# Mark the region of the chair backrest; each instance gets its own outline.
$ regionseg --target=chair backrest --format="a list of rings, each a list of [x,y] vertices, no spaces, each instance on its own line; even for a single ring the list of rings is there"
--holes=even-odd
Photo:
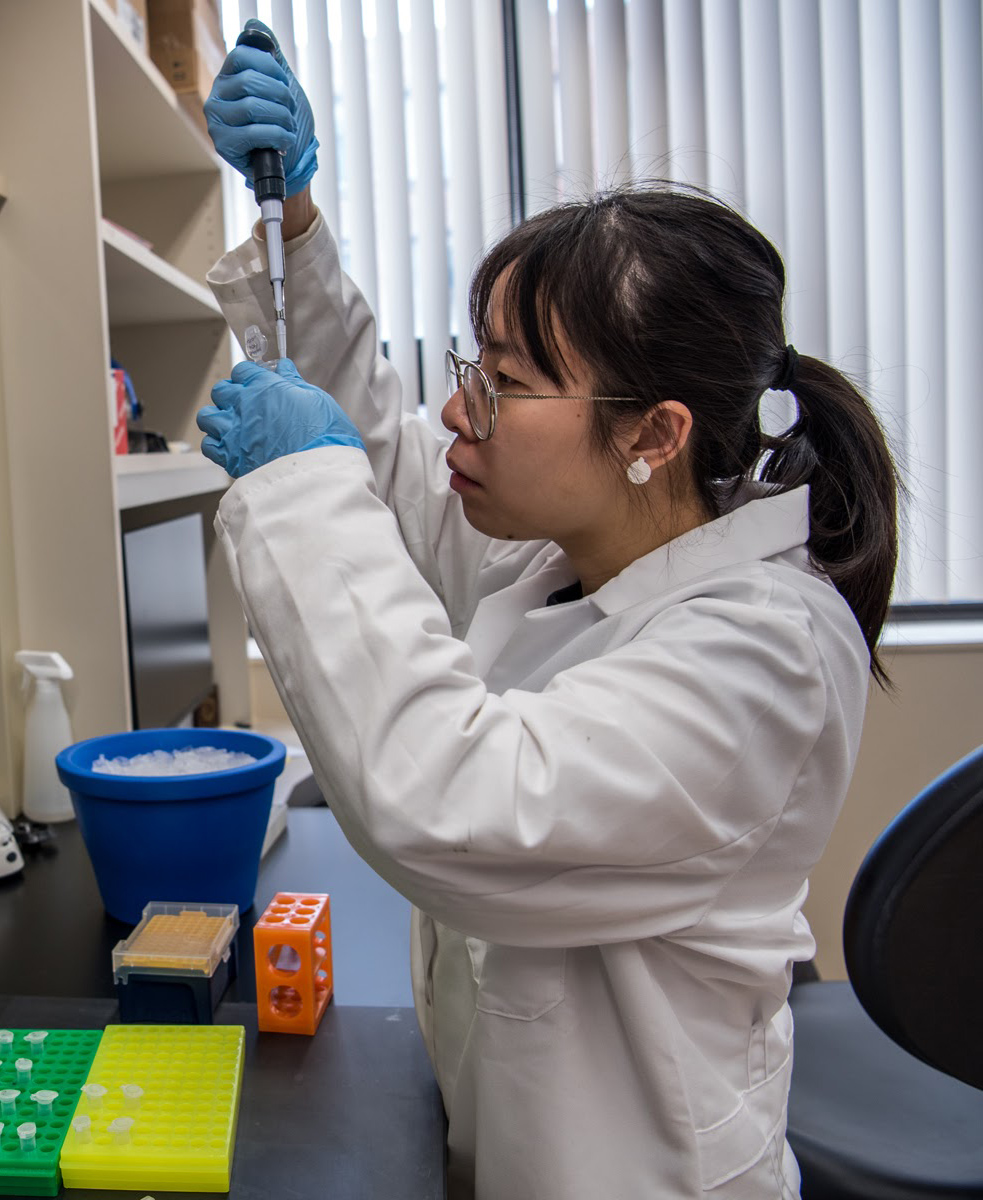
[[[951,767],[910,802],[876,840],[857,873],[846,904],[843,934],[847,971],[856,995],[872,1019],[897,1043],[928,1064],[975,1087],[983,1088],[983,750],[982,746]]]

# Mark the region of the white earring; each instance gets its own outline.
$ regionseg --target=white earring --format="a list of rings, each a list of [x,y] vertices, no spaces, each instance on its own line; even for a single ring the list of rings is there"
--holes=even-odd
[[[628,479],[632,484],[639,485],[646,483],[650,479],[652,472],[651,467],[641,455],[639,458],[628,466],[626,471]]]

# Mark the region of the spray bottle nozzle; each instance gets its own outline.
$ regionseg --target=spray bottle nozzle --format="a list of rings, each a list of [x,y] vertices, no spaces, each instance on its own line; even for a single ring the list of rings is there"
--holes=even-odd
[[[40,680],[44,679],[59,681],[67,681],[73,679],[73,670],[61,655],[56,652],[43,652],[27,650],[15,652],[15,661],[25,670],[25,675]]]

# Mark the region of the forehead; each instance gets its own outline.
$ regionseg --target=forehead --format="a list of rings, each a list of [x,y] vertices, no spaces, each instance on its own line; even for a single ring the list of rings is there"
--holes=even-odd
[[[528,347],[517,319],[507,320],[507,306],[513,302],[508,292],[508,282],[514,268],[510,266],[498,276],[489,295],[481,339],[482,351],[503,355],[510,354],[524,359],[528,358]]]
[[[545,315],[538,306],[534,315],[520,312],[518,297],[510,284],[515,264],[504,269],[491,288],[480,342],[483,354],[509,359],[548,379],[551,373],[536,361],[523,327],[523,316],[528,321],[536,321],[539,327],[530,332],[550,359],[550,365],[559,381],[573,381],[583,377],[586,367],[573,346],[555,310],[551,308]]]

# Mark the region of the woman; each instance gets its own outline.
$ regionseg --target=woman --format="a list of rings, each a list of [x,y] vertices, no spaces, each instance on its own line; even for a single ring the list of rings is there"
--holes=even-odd
[[[448,447],[420,419],[401,413],[399,381],[377,351],[373,314],[339,267],[337,251],[309,196],[313,131],[303,94],[282,60],[239,49],[229,57],[206,109],[217,149],[240,166],[274,135],[286,153],[288,273],[296,364],[239,364],[199,417],[205,453],[241,478],[224,499],[216,522],[251,626],[340,825],[360,855],[416,905],[412,963],[417,1012],[447,1108],[450,1195],[488,1200],[715,1196],[719,1200],[798,1196],[798,1172],[783,1135],[791,1064],[790,967],[814,948],[800,907],[850,780],[870,673],[885,678],[875,650],[896,563],[895,470],[866,401],[833,369],[786,346],[780,318],[785,275],[777,251],[736,213],[706,197],[666,189],[619,193],[543,213],[510,233],[477,268],[470,299],[480,364],[449,356]],[[252,323],[273,327],[259,231],[215,267],[209,280],[238,336]],[[757,405],[769,387],[794,392],[800,416],[780,439],[762,435]]]

